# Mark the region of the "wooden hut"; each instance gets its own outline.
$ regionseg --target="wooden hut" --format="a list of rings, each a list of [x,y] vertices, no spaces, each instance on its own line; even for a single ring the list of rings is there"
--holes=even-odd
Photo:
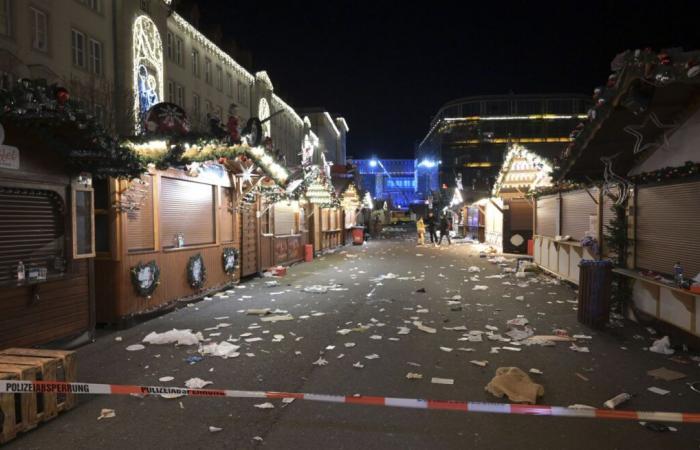
[[[632,298],[621,298],[626,289],[617,290],[620,300],[627,303],[635,313],[655,318],[700,337],[700,293],[690,290],[690,281],[681,286],[673,282],[674,265],[679,262],[689,279],[700,273],[700,222],[698,215],[700,184],[700,75],[700,52],[664,51],[659,54],[646,50],[619,54],[613,62],[614,71],[605,88],[596,89],[594,97],[597,106],[589,112],[589,123],[580,125],[572,134],[573,141],[564,151],[554,178],[557,186],[542,193],[537,200],[535,225],[536,229],[535,262],[574,283],[578,283],[578,259],[596,257],[591,247],[582,247],[581,239],[587,234],[599,241],[602,257],[609,256],[617,263],[618,286],[628,283],[632,286]]]

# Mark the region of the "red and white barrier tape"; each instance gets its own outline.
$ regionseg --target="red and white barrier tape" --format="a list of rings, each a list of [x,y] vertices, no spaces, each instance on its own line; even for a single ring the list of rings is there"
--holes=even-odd
[[[454,401],[431,400],[368,396],[347,396],[301,393],[207,389],[193,389],[174,387],[55,382],[51,381],[16,381],[0,380],[0,393],[61,393],[111,395],[152,395],[171,394],[195,397],[261,398],[270,399],[292,398],[302,400],[322,402],[437,410],[444,410],[481,413],[491,413],[564,417],[688,423],[700,423],[700,413],[656,412],[598,409],[584,409],[552,406]]]

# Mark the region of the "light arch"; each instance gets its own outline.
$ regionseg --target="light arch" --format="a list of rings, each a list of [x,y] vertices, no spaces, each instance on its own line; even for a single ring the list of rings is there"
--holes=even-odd
[[[164,96],[163,75],[163,44],[157,27],[151,18],[145,15],[139,15],[134,21],[132,29],[133,41],[133,78],[134,100],[134,119],[136,132],[141,131],[142,118],[146,111],[154,104],[162,101]]]
[[[263,97],[260,99],[258,109],[258,118],[262,121],[270,117],[270,107],[267,99]],[[262,128],[263,138],[267,137],[271,137],[271,121],[267,121],[262,123]]]

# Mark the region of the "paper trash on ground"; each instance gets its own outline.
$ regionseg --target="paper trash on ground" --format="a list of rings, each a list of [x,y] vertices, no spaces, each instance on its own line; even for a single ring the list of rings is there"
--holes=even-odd
[[[200,378],[195,377],[195,378],[188,379],[185,383],[185,386],[190,389],[201,389],[210,384],[214,383],[210,381],[206,381]]]
[[[163,333],[152,332],[145,337],[142,342],[155,345],[161,345],[174,343],[177,345],[186,345],[186,346],[198,344],[204,338],[200,332],[194,333],[189,329],[183,330],[174,329]]]

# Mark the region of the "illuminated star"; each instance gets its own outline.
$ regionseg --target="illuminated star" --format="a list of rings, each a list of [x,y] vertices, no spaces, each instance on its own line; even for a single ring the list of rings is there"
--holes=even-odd
[[[633,150],[633,154],[636,154],[657,146],[657,142],[652,142],[642,145],[645,136],[640,132],[645,129],[650,120],[655,127],[662,130],[663,139],[664,141],[662,145],[664,146],[668,145],[668,141],[667,136],[668,130],[672,131],[678,128],[678,124],[663,124],[656,115],[655,113],[650,113],[640,125],[627,125],[623,130],[627,133],[635,137],[635,142]]]

